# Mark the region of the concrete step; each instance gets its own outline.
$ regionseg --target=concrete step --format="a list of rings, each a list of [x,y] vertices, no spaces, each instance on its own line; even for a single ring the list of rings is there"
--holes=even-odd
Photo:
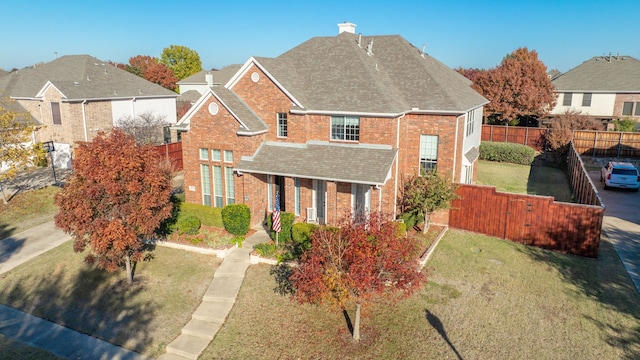
[[[234,277],[220,276],[214,278],[203,297],[203,301],[235,301],[240,288],[243,282],[243,278],[239,277]]]
[[[207,321],[212,322],[216,322],[222,324],[226,318],[233,306],[235,302],[223,301],[203,301],[193,314],[192,319]]]
[[[172,342],[166,347],[166,353],[182,356],[188,359],[197,360],[201,353],[206,349],[210,342],[210,340],[190,335],[185,334],[181,334]]]
[[[191,335],[205,339],[212,340],[217,332],[221,328],[222,324],[221,323],[201,320],[196,319],[192,319],[183,327],[182,332],[184,334]]]

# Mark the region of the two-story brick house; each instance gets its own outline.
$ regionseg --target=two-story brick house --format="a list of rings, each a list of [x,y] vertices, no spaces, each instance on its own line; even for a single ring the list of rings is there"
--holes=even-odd
[[[107,131],[118,125],[119,120],[125,117],[135,118],[143,113],[149,113],[162,118],[170,125],[176,124],[176,98],[178,94],[88,55],[67,55],[47,63],[39,64],[9,73],[0,74],[0,95],[10,97],[43,126],[36,132],[35,141],[53,141],[56,146],[56,166],[69,167],[72,145],[78,141],[91,141],[100,130]]]
[[[468,80],[398,36],[363,36],[355,34],[355,24],[344,23],[337,36],[313,38],[275,58],[251,57],[225,85],[210,87],[175,127],[183,131],[183,153],[186,201],[219,207],[232,203],[245,203],[252,209],[252,223],[257,224],[273,209],[275,194],[280,193],[282,211],[294,212],[298,221],[317,221],[321,223],[334,223],[348,211],[380,211],[394,218],[397,214],[396,200],[405,177],[419,173],[421,168],[437,170],[457,182],[473,182],[475,178],[483,106],[488,101],[472,89]]]
[[[635,120],[640,120],[640,61],[630,56],[609,56],[593,57],[567,72],[555,77],[552,81],[556,89],[558,98],[555,108],[551,111],[551,115],[559,115],[569,111],[577,111],[604,121],[629,117]]]

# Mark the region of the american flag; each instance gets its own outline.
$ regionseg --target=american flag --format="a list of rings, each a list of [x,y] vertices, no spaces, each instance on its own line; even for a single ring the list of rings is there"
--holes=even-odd
[[[275,202],[274,209],[272,215],[272,230],[277,233],[281,231],[280,210],[280,204],[279,206],[280,199],[279,194],[277,191],[275,198]]]

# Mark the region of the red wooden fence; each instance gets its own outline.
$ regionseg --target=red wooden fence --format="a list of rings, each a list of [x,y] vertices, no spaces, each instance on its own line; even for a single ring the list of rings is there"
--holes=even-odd
[[[169,143],[161,145],[158,145],[154,147],[158,154],[164,159],[169,159],[173,171],[178,171],[183,169],[182,144],[181,142],[176,142],[174,143]]]
[[[449,216],[449,227],[466,230],[555,251],[589,257],[597,257],[604,211],[604,207],[557,202],[551,197],[496,192],[495,187],[468,185],[459,185],[458,194],[460,198],[453,201]]]
[[[518,143],[517,144],[527,145],[539,151],[544,151],[545,135],[548,129],[544,128],[522,127],[495,125],[483,125],[482,128],[481,141]]]

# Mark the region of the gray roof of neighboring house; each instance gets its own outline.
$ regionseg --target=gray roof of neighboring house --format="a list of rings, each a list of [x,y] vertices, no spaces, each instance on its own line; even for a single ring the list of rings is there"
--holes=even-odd
[[[233,75],[240,69],[241,65],[237,64],[233,64],[225,67],[219,70],[203,70],[177,82],[178,85],[194,84],[197,85],[206,85],[206,74],[210,72],[213,76],[213,85],[223,85],[230,80]]]
[[[189,90],[179,95],[178,99],[176,100],[181,101],[185,101],[195,103],[202,95],[201,93],[195,90]]]
[[[18,70],[0,78],[0,92],[13,98],[34,98],[45,85],[49,81],[59,90],[63,93],[67,100],[102,99],[160,97],[177,97],[178,94],[121,69],[88,55],[67,55],[50,62],[36,65]]]
[[[630,56],[597,56],[586,61],[574,68],[555,78],[552,82],[558,92],[576,91],[577,92],[611,92],[615,93],[634,92],[640,92],[640,61]]]
[[[275,58],[254,58],[288,91],[309,111],[348,112],[395,114],[416,109],[429,112],[443,112],[462,113],[487,103],[486,99],[471,88],[469,80],[427,54],[423,53],[400,36],[362,36],[359,44],[359,35],[344,32],[335,37],[315,37]],[[367,50],[371,42],[371,56]]]
[[[234,168],[239,171],[324,180],[379,185],[383,185],[390,176],[391,166],[396,156],[397,151],[389,146],[353,144],[347,145],[316,141],[310,141],[305,144],[297,144],[274,142],[264,142],[252,157],[243,157]]]
[[[4,110],[0,109],[0,113],[5,111],[9,112],[13,112],[16,116],[16,121],[23,124],[38,125],[42,124],[36,119],[25,109],[17,102],[9,98],[2,96],[0,99],[0,108],[3,108]]]

